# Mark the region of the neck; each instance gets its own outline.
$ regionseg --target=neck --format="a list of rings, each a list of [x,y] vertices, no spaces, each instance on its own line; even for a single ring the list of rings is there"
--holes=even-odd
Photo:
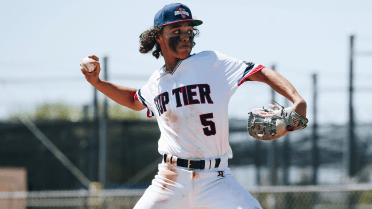
[[[164,57],[166,69],[167,71],[172,72],[177,64],[181,59],[174,57]]]

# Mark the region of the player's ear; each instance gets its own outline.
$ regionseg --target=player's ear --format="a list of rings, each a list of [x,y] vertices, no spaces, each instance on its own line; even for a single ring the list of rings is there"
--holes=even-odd
[[[158,33],[156,37],[156,41],[160,44],[164,41],[163,36],[161,33]]]

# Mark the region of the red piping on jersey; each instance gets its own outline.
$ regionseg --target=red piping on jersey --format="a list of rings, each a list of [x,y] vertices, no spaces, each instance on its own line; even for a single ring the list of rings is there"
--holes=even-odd
[[[179,61],[173,70],[170,74],[173,75],[179,66],[182,62],[184,60],[180,60],[182,61]]]
[[[150,109],[147,108],[147,117],[149,118],[153,117],[151,113]]]
[[[246,75],[244,76],[238,84],[238,86],[239,86],[246,81],[250,81],[249,77],[248,79],[249,76],[254,74],[255,73],[263,69],[264,68],[265,68],[264,66],[260,65],[258,66],[252,70]]]
[[[137,93],[136,93],[134,97],[135,99],[139,101],[139,99]]]
[[[153,117],[153,114],[152,116],[151,111],[148,107],[147,109],[147,117],[149,118]],[[134,97],[135,99],[141,102],[138,97],[137,92]]]
[[[151,111],[148,107],[147,109],[147,117],[149,118],[153,117],[153,114],[152,116]],[[141,102],[138,97],[138,96],[137,92],[134,97],[135,99]]]

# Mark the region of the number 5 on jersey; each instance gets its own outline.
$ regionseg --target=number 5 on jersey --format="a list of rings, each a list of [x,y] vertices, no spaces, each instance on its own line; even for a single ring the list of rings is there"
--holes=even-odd
[[[204,114],[200,115],[200,120],[202,125],[206,127],[204,129],[203,127],[204,134],[207,136],[215,135],[216,133],[216,128],[215,124],[212,120],[208,120],[213,118],[213,113],[206,113],[208,114]]]

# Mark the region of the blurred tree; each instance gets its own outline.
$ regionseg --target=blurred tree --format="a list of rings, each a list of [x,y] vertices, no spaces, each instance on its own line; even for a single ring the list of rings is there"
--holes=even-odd
[[[132,110],[116,103],[112,104],[109,104],[109,118],[112,119],[116,119],[118,120],[123,119],[140,120],[142,117],[140,112]]]
[[[73,106],[62,102],[56,102],[54,103],[48,102],[45,103],[36,105],[35,109],[34,118],[36,120],[72,120],[81,119],[82,117],[82,110],[74,110],[74,109],[78,108]]]

